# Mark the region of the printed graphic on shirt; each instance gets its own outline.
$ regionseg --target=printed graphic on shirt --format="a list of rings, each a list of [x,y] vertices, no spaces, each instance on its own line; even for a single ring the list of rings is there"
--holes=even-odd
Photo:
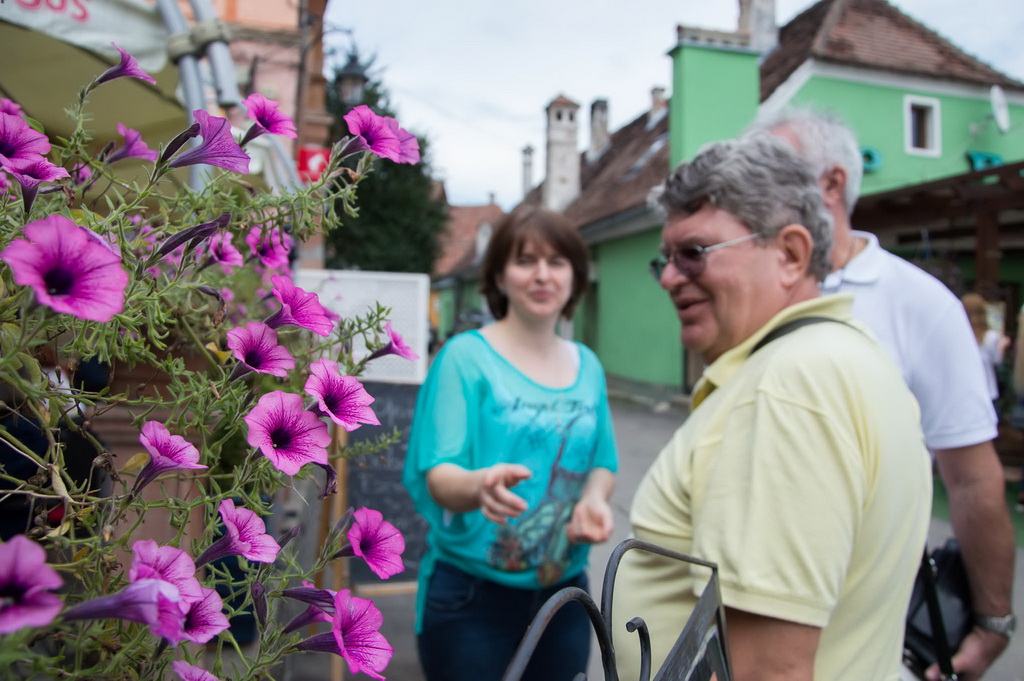
[[[595,457],[593,407],[579,411],[577,402],[575,411],[564,425],[545,419],[533,419],[534,428],[524,428],[513,446],[540,453],[541,460],[550,460],[545,451],[557,445],[557,454],[548,474],[546,486],[538,498],[520,518],[496,527],[494,541],[488,551],[488,561],[491,566],[502,571],[515,572],[537,568],[537,582],[543,586],[559,582],[570,564],[572,545],[565,534],[573,509],[581,494]],[[582,422],[589,422],[590,428],[585,427]]]

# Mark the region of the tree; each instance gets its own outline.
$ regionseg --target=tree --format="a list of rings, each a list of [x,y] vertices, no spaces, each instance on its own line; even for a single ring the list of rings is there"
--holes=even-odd
[[[330,268],[382,271],[431,273],[438,250],[437,235],[446,227],[447,211],[445,202],[436,196],[435,180],[431,177],[427,138],[417,135],[420,147],[421,163],[414,165],[376,161],[373,173],[360,181],[358,186],[359,208],[357,217],[344,216],[340,225],[327,234],[326,264]],[[371,80],[364,90],[362,102],[379,114],[398,117],[389,102],[389,94],[379,80]],[[351,107],[341,103],[336,87],[331,89],[328,106],[335,117],[331,138],[336,140],[350,133],[342,117]],[[335,82],[337,86],[338,73],[336,69]]]

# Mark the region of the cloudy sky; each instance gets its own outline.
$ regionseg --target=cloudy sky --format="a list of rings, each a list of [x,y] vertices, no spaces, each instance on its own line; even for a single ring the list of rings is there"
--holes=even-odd
[[[674,45],[677,24],[728,30],[735,29],[739,3],[733,0],[391,0],[385,3],[362,0],[329,0],[327,43],[338,51],[328,63],[339,64],[353,41],[363,57],[376,56],[371,74],[383,80],[403,126],[430,139],[433,174],[445,181],[449,202],[459,205],[485,204],[492,192],[503,209],[511,208],[522,198],[522,148],[528,144],[535,148],[534,183],[543,175],[544,108],[557,95],[564,94],[587,110],[595,98],[607,98],[611,130],[616,130],[648,108],[652,86],[664,86],[670,96],[671,61],[666,52]],[[1024,4],[1019,0],[889,0],[901,10],[1009,76],[1024,81]],[[780,26],[813,4],[813,0],[776,0]],[[581,150],[590,140],[585,122],[580,131]]]

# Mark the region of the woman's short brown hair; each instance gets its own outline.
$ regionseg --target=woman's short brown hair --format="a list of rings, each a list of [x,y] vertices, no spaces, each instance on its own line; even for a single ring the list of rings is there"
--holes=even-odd
[[[586,247],[572,223],[561,213],[537,206],[520,206],[499,220],[488,244],[481,266],[481,290],[495,319],[503,319],[508,313],[508,299],[498,286],[498,281],[510,259],[521,254],[528,242],[541,242],[547,244],[558,253],[569,260],[573,273],[572,292],[561,313],[564,318],[571,319],[577,303],[588,287],[588,256]]]

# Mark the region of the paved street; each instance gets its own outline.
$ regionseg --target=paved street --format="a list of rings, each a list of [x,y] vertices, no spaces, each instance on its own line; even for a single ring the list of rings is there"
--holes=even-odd
[[[627,536],[629,507],[637,484],[653,458],[682,421],[685,413],[677,407],[662,408],[616,400],[612,406],[621,460],[617,486],[612,501],[616,517],[616,532],[611,542],[593,549],[591,563],[591,581],[595,591],[595,600],[599,601],[600,582],[608,556],[616,544]],[[372,596],[385,617],[382,631],[395,648],[395,655],[385,674],[391,681],[422,681],[416,654],[412,615],[415,595],[406,593]],[[291,676],[278,676],[279,681],[331,681],[329,654],[295,655]],[[986,677],[986,681],[1024,681],[1024,634],[1018,634],[1009,651],[1005,653]],[[1024,549],[1017,548],[1015,611],[1019,614],[1024,613]],[[949,534],[948,523],[933,521],[930,541],[937,542]],[[589,678],[596,680],[603,679],[597,648],[595,644]]]

